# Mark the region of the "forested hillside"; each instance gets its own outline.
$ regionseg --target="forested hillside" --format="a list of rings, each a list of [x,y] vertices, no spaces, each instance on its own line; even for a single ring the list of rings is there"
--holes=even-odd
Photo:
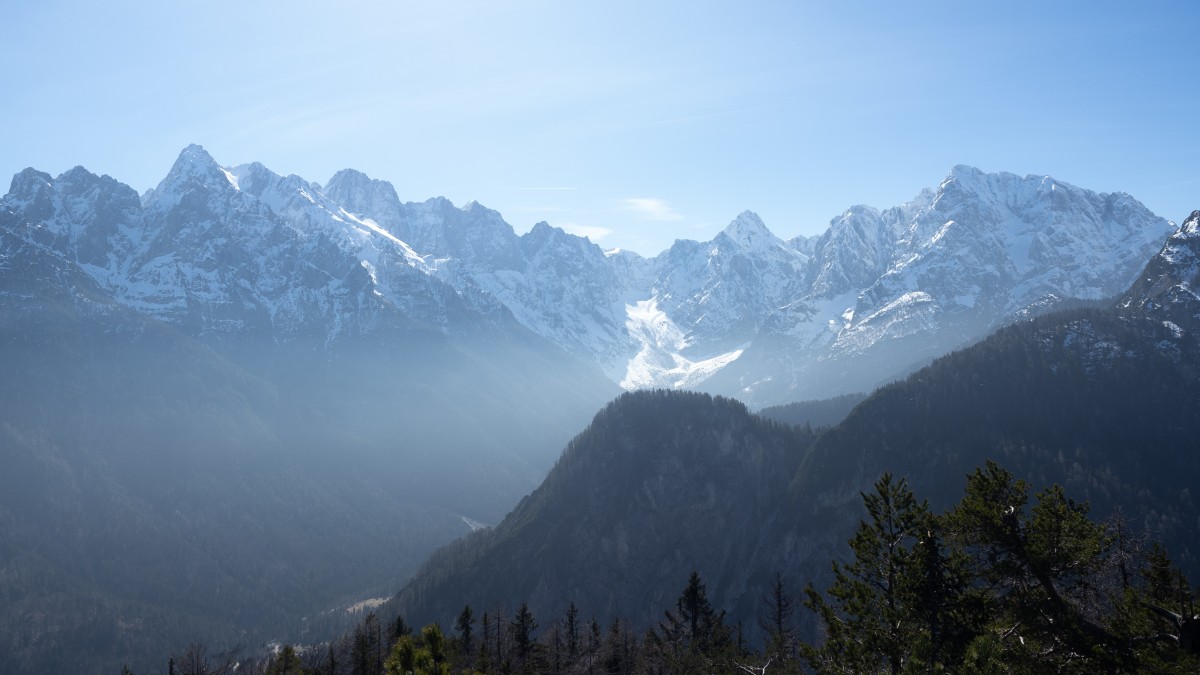
[[[468,602],[449,625],[431,623],[416,631],[402,615],[386,621],[371,613],[353,631],[325,644],[278,648],[273,655],[242,661],[237,672],[348,675],[389,675],[401,673],[730,673],[949,672],[996,673],[1195,672],[1200,666],[1200,625],[1193,588],[1160,545],[1132,534],[1120,520],[1098,520],[1058,485],[1037,491],[992,461],[967,475],[961,498],[946,513],[938,513],[901,478],[884,473],[863,496],[855,512],[861,519],[848,545],[840,547],[828,588],[809,583],[801,590],[778,574],[758,602],[753,639],[746,625],[712,603],[708,582],[695,570],[673,587],[654,618],[644,623],[618,616],[602,624],[587,604],[568,603],[561,612],[538,614],[524,601],[509,606]],[[207,660],[202,648],[193,647],[176,660],[216,671],[231,661]],[[801,629],[803,622],[817,622],[820,635]]]
[[[571,599],[590,608],[603,622],[619,616],[638,621],[653,614],[668,600],[680,570],[699,569],[725,598],[763,581],[752,577],[762,572],[744,564],[754,545],[773,528],[774,512],[812,437],[809,433],[752,416],[740,402],[693,393],[654,391],[624,394],[598,414],[588,429],[571,442],[545,481],[494,528],[478,532],[436,553],[398,596],[396,610],[419,621],[450,619],[468,596],[488,607],[526,600],[537,613],[560,612]]]

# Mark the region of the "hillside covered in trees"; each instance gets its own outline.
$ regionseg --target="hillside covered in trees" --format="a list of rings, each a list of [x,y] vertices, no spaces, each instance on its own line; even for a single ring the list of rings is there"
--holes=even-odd
[[[342,638],[316,646],[284,646],[269,656],[238,663],[238,673],[273,675],[374,675],[476,673],[857,673],[950,672],[995,673],[1195,672],[1200,666],[1200,623],[1194,590],[1161,546],[1132,534],[1118,518],[1100,522],[1056,484],[1031,496],[1029,484],[991,462],[967,475],[961,499],[945,513],[937,513],[901,479],[885,473],[862,498],[857,529],[833,567],[834,579],[825,589],[808,583],[802,591],[779,573],[756,607],[756,639],[749,638],[748,626],[714,605],[705,580],[693,570],[648,624],[619,616],[601,624],[586,604],[569,603],[561,612],[535,615],[526,601],[512,606],[466,603],[451,624],[430,623],[415,631],[401,615],[388,622],[373,613]],[[202,647],[195,646],[168,661],[168,670],[187,675],[232,670],[233,657],[209,659]],[[807,635],[799,628],[804,618],[816,620],[819,636]]]

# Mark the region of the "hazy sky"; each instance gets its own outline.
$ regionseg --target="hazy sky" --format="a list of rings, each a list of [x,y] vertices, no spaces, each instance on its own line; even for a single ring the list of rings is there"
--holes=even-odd
[[[0,112],[0,174],[8,176],[30,165],[56,175],[78,163],[144,190],[160,181],[183,146],[199,142],[224,166],[259,160],[274,171],[324,183],[336,170],[350,166],[393,183],[404,201],[443,195],[460,205],[472,199],[497,210],[521,233],[542,219],[600,243],[654,255],[677,238],[709,239],[742,210],[755,210],[780,237],[817,233],[852,203],[893,206],[940,182],[954,163],[1022,174],[1045,174],[1094,191],[1127,191],[1164,217],[1179,221],[1200,203],[1200,2],[653,2],[548,0],[280,2],[64,2],[41,0],[6,6]]]

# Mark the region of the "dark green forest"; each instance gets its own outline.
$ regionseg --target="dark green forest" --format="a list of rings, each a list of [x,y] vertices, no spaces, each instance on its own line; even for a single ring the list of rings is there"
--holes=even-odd
[[[429,624],[417,630],[403,618],[371,614],[340,638],[318,645],[283,645],[269,656],[241,661],[233,654],[211,655],[199,644],[168,658],[165,673],[194,675],[234,672],[255,674],[364,675],[479,673],[901,673],[952,672],[997,673],[1197,672],[1200,667],[1200,622],[1193,588],[1162,546],[1130,531],[1120,518],[1097,520],[1057,484],[1031,494],[1030,485],[991,461],[967,476],[960,501],[938,514],[901,479],[885,473],[861,498],[860,521],[841,561],[832,561],[833,581],[827,587],[797,586],[790,571],[777,572],[767,593],[757,599],[757,640],[748,639],[749,627],[716,608],[703,578],[696,571],[680,582],[678,594],[651,623],[619,617],[603,624],[573,601],[553,616],[534,616],[526,602],[513,608],[466,604],[451,625]],[[803,615],[817,619],[819,634],[810,640],[800,628]]]
[[[867,393],[848,394],[827,399],[800,402],[764,408],[757,413],[764,417],[795,426],[828,427],[836,425],[846,418],[854,407],[867,398]]]

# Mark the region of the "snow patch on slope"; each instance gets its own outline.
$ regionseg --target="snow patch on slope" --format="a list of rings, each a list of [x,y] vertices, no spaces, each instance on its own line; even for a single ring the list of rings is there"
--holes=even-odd
[[[745,348],[733,350],[705,359],[692,361],[681,354],[689,345],[689,337],[659,308],[657,297],[626,305],[627,320],[626,327],[630,334],[641,346],[637,353],[628,363],[625,376],[620,383],[621,387],[629,390],[659,386],[682,388],[698,384],[741,356]]]

